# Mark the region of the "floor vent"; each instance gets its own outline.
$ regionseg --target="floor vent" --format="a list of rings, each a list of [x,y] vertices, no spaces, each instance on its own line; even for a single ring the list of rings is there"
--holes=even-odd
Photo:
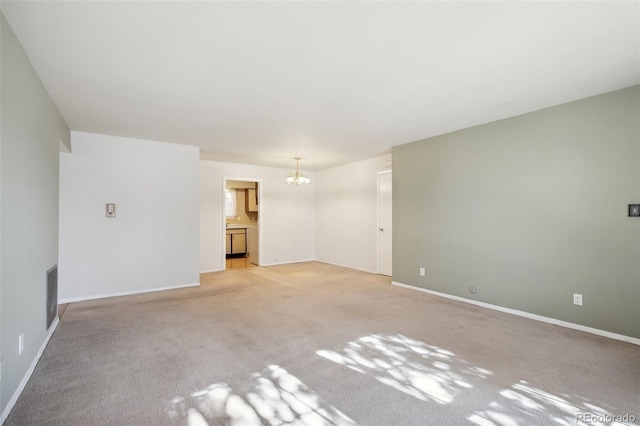
[[[47,321],[46,329],[48,330],[53,322],[57,315],[58,297],[58,280],[57,265],[55,265],[47,271],[47,293],[46,297]]]

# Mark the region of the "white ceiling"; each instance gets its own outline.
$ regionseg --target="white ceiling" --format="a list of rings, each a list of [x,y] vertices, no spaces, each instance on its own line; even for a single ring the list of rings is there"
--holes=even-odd
[[[76,130],[201,146],[203,158],[292,168],[296,154],[302,157],[301,168],[320,169],[388,152],[392,146],[630,86],[640,84],[640,2],[616,2],[398,2],[187,2],[3,1],[2,8],[42,80],[72,130]]]

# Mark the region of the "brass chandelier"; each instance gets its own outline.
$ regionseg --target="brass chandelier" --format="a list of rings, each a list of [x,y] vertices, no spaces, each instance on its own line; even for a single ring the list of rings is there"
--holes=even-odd
[[[308,184],[311,182],[307,175],[299,169],[299,163],[300,157],[294,157],[296,161],[296,169],[293,171],[291,171],[285,181],[288,184],[296,184],[294,185]]]

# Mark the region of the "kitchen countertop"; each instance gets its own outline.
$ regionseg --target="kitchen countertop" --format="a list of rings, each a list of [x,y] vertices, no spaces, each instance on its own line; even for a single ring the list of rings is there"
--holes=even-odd
[[[253,224],[236,224],[232,225],[228,225],[227,224],[226,229],[256,229],[257,227],[257,225]]]

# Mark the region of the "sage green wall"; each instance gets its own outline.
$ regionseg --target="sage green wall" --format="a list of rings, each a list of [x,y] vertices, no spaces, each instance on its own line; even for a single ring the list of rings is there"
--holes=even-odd
[[[58,171],[60,142],[70,147],[70,135],[68,127],[40,81],[23,49],[3,14],[1,20],[1,90],[0,115],[1,119],[0,170],[1,199],[0,228],[1,271],[0,278],[0,348],[3,365],[1,386],[0,411],[4,413],[7,405],[47,336],[45,303],[46,291],[46,271],[58,262]],[[23,332],[25,337],[23,354],[18,356],[18,337]]]
[[[634,337],[640,339],[640,218],[627,218],[627,205],[640,202],[640,85],[630,88],[399,146],[393,149],[394,174],[393,187],[393,281]],[[584,307],[573,306],[572,293],[583,293]],[[420,266],[426,267],[426,277],[419,277]],[[469,292],[471,285],[477,288],[476,295]]]

